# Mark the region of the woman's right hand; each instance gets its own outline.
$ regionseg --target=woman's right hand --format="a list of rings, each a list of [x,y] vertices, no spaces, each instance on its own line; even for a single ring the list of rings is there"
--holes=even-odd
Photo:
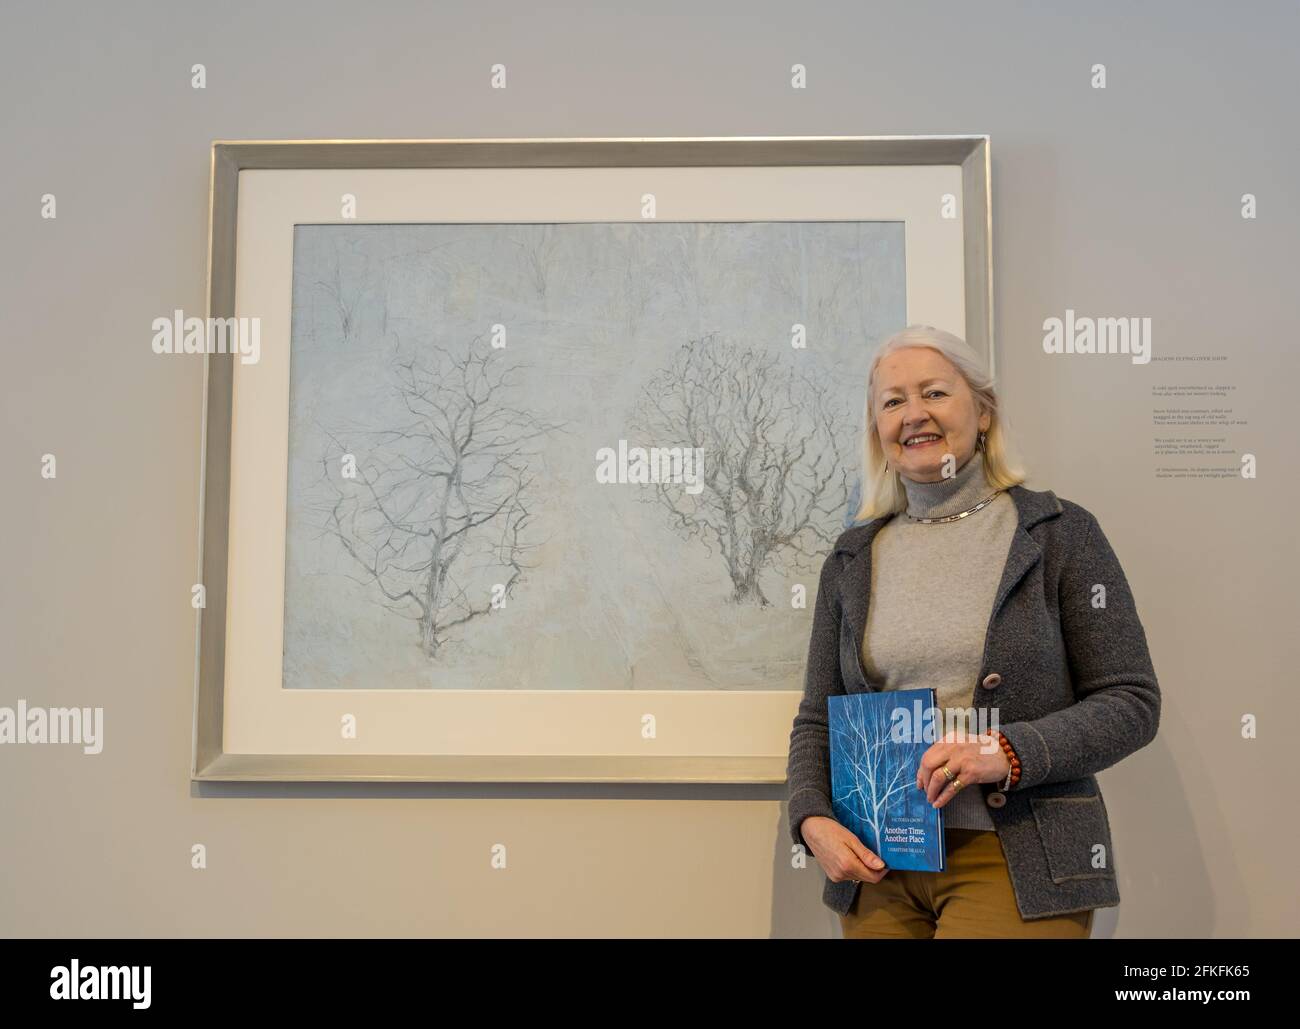
[[[881,859],[867,848],[855,834],[833,818],[822,816],[809,816],[800,823],[800,832],[827,876],[833,882],[852,880],[875,883],[879,882],[889,870]]]

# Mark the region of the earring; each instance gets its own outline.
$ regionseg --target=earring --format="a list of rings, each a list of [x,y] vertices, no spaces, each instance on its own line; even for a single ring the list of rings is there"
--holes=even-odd
[[[981,431],[978,437],[979,448],[982,452],[986,450],[986,432]]]

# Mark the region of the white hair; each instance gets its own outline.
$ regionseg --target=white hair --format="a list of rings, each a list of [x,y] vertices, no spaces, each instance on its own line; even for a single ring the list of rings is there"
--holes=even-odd
[[[876,427],[873,395],[878,364],[887,355],[912,347],[927,347],[936,351],[956,367],[974,395],[977,416],[988,410],[991,420],[982,454],[986,476],[995,488],[1004,489],[1023,483],[1027,476],[1023,466],[1011,456],[1009,425],[1000,410],[993,380],[980,356],[960,337],[928,325],[911,325],[886,339],[878,348],[871,363],[866,384],[861,452],[862,464],[862,497],[854,521],[860,522],[907,509],[907,497],[897,468],[888,468]]]

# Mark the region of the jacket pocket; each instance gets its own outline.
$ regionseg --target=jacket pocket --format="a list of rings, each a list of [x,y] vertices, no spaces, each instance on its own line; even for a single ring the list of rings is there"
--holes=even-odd
[[[1084,879],[1115,879],[1109,824],[1100,797],[1035,797],[1029,798],[1052,880],[1055,884]]]

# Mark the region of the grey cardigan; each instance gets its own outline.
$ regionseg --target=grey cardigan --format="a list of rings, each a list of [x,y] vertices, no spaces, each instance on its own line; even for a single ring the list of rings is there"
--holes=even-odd
[[[1159,725],[1160,693],[1136,605],[1119,562],[1096,518],[1082,507],[1053,493],[1014,486],[1009,489],[1019,515],[992,610],[972,706],[997,708],[999,725],[1022,762],[1021,781],[1004,794],[997,783],[979,784],[1005,853],[1020,915],[1027,920],[1120,903],[1108,816],[1095,775],[1152,741]],[[789,739],[789,826],[794,843],[806,846],[799,829],[803,819],[815,815],[831,817],[827,696],[882,688],[866,680],[858,654],[869,603],[871,540],[891,514],[843,531],[821,568],[803,694]],[[822,902],[840,914],[848,913],[862,884],[826,880]],[[1095,606],[1095,584],[1104,585],[1104,606]]]

